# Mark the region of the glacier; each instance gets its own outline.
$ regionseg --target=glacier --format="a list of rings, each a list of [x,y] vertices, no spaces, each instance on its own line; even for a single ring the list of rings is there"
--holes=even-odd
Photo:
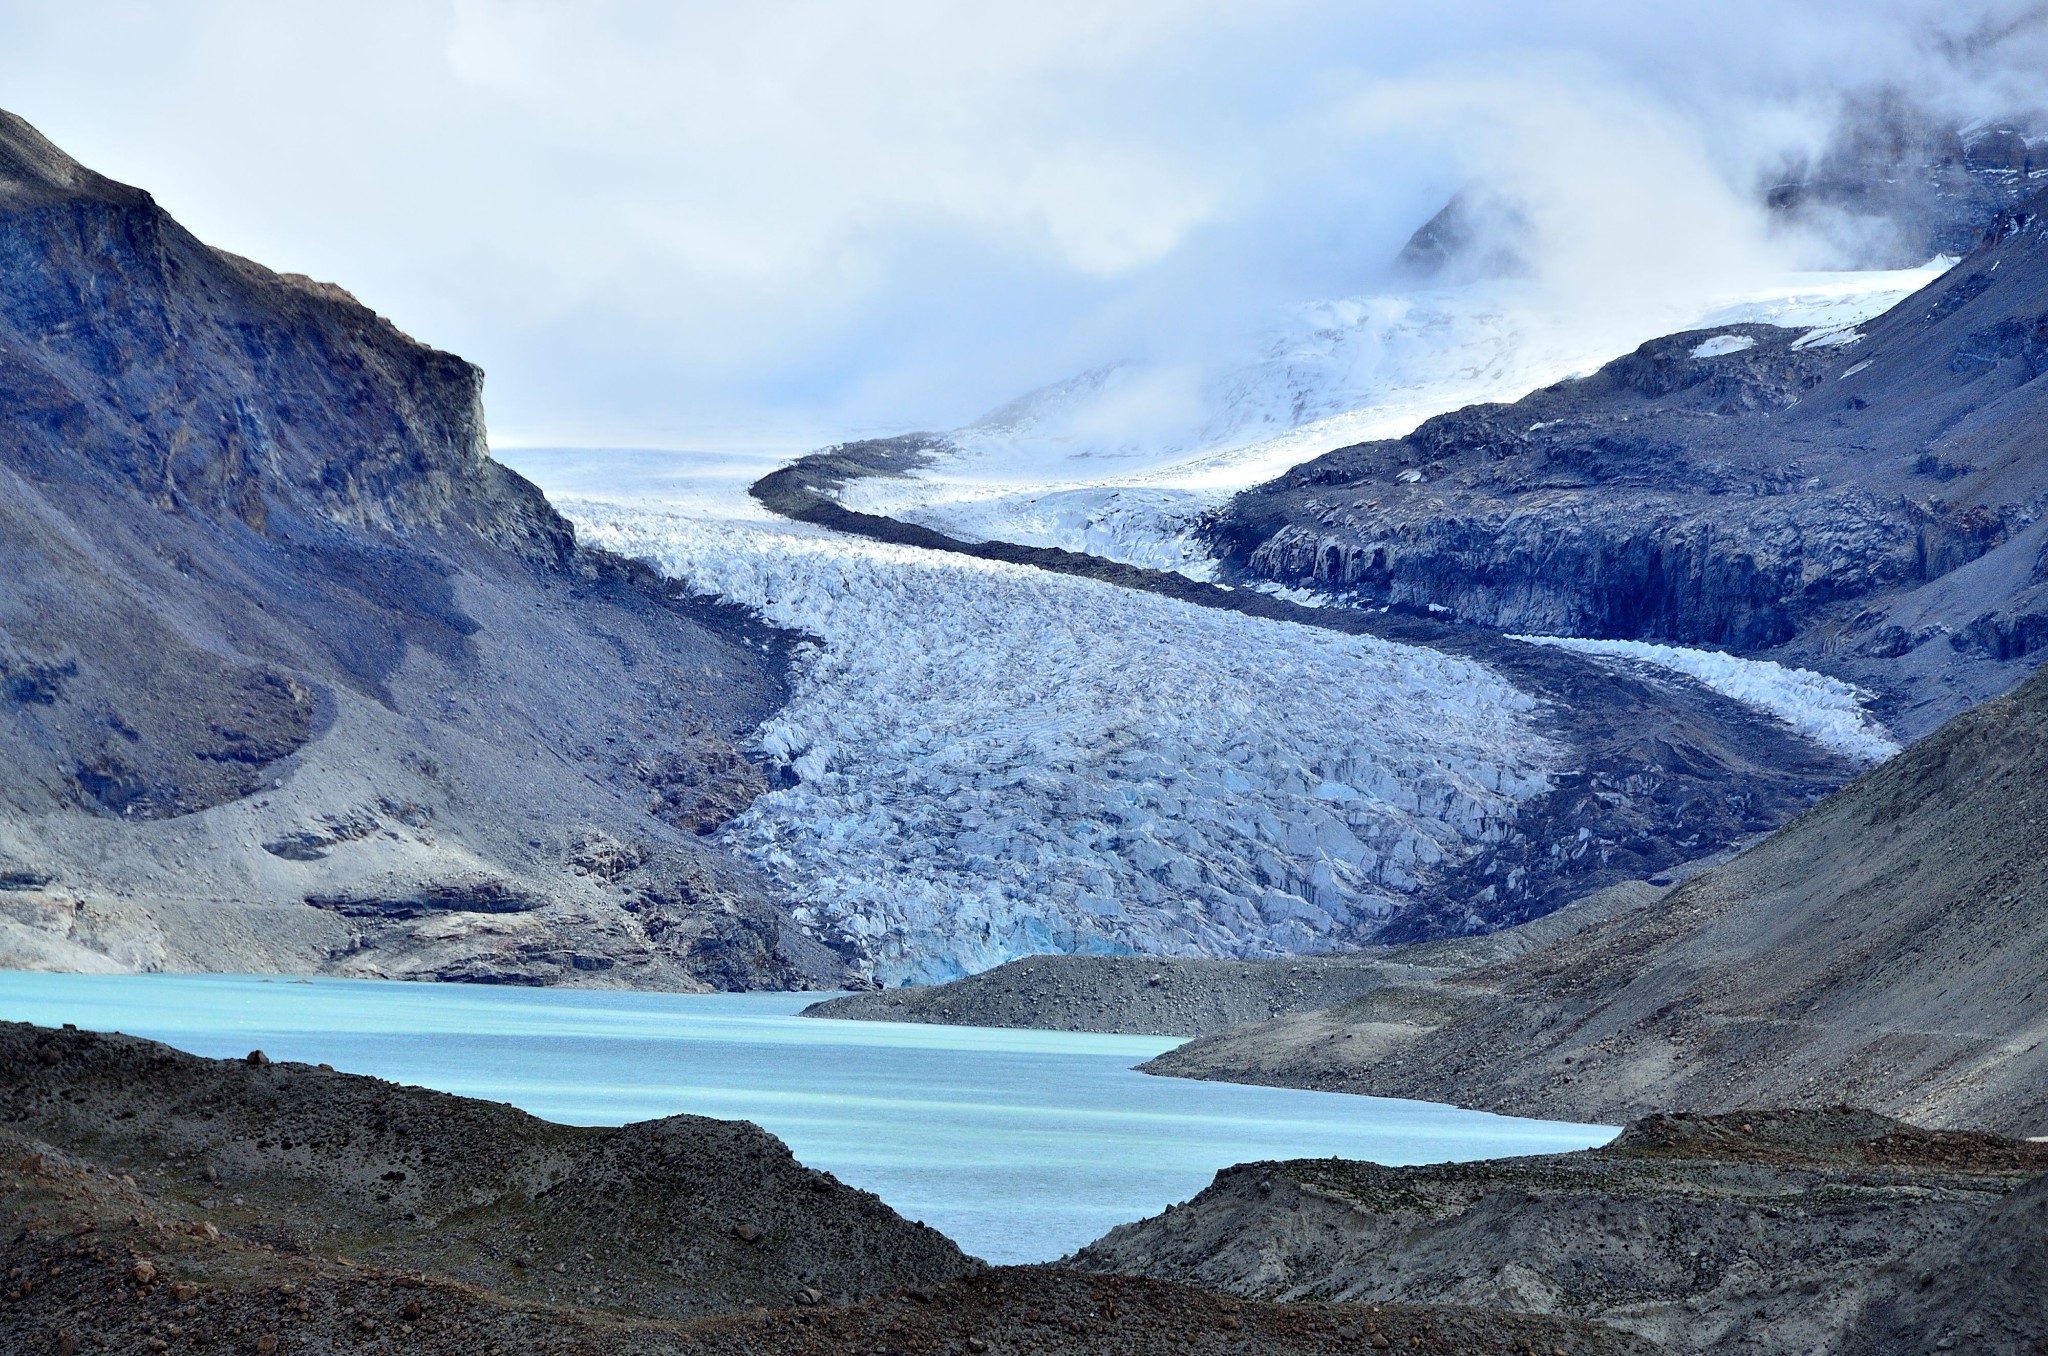
[[[1431,878],[1512,834],[1517,808],[1568,771],[1533,699],[1481,664],[1428,649],[1199,607],[1082,578],[871,541],[773,517],[747,498],[744,485],[785,457],[589,449],[509,456],[551,492],[587,543],[649,562],[696,593],[741,605],[812,638],[800,649],[792,701],[757,732],[757,752],[794,776],[721,830],[724,842],[782,885],[804,925],[850,939],[878,983],[934,982],[1044,951],[1268,957],[1364,945]],[[1479,400],[1502,399],[1592,367],[1644,339],[1546,314],[1508,287],[1319,303],[1299,310],[1254,362],[1208,377],[1176,416],[1175,376],[1124,363],[1030,395],[949,436],[946,452],[912,476],[854,480],[842,493],[847,507],[917,521],[962,538],[1056,546],[1208,580],[1215,574],[1200,529],[1227,494],[1341,444],[1404,434],[1426,417]],[[1684,674],[1853,759],[1874,762],[1897,748],[1847,683],[1762,661],[1632,642],[1526,639]],[[1920,271],[1803,279],[1718,303],[1693,319],[1703,328],[1753,321],[1806,326],[1813,344],[1854,343],[1857,325],[1947,265],[1940,259]]]
[[[1721,652],[1636,641],[1521,635],[1510,637],[1532,644],[1551,646],[1614,661],[1634,661],[1686,675],[1714,691],[1770,715],[1809,739],[1866,766],[1884,761],[1902,750],[1889,731],[1866,710],[1870,695],[1855,686],[1828,675],[1767,660],[1741,658]]]
[[[1481,665],[1430,650],[1202,608],[1085,579],[868,541],[778,520],[583,500],[563,504],[585,542],[650,562],[697,593],[739,603],[807,636],[792,701],[759,731],[759,751],[791,770],[797,783],[763,796],[723,832],[727,843],[787,888],[802,920],[854,939],[874,979],[885,984],[939,981],[1044,951],[1264,957],[1344,948],[1366,941],[1433,869],[1510,833],[1516,805],[1548,788],[1562,754],[1536,727],[1536,702]]]

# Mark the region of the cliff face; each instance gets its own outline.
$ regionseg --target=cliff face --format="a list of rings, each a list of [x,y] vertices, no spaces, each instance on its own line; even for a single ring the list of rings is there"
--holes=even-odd
[[[15,117],[0,115],[0,634],[0,959],[17,965],[272,969],[549,981],[745,984],[837,975],[836,958],[795,931],[759,882],[701,842],[699,832],[742,807],[764,784],[735,746],[781,699],[780,639],[737,618],[671,598],[647,571],[586,553],[536,489],[488,457],[476,367],[413,341],[341,290],[210,250],[143,194],[84,170]]]
[[[2048,622],[2041,558],[2048,472],[2041,432],[2048,409],[2048,199],[2000,214],[1979,249],[1952,272],[1857,333],[1806,336],[1765,326],[1736,326],[1655,340],[1587,378],[1546,388],[1513,405],[1477,406],[1431,420],[1407,438],[1335,450],[1235,500],[1216,530],[1216,544],[1236,575],[1314,587],[1366,604],[1436,605],[1466,620],[1515,631],[1663,641],[1755,652],[1827,669],[1885,692],[1894,726],[1914,735],[2011,683],[2039,660]]]
[[[524,555],[561,565],[574,547],[571,531],[530,486],[489,459],[482,418],[480,371],[460,358],[419,345],[336,286],[271,271],[201,244],[138,190],[114,183],[74,163],[19,119],[0,112],[0,347],[0,395],[12,414],[0,450],[10,468],[32,479],[139,493],[157,508],[241,524],[286,540],[319,524],[402,533],[466,528]]]

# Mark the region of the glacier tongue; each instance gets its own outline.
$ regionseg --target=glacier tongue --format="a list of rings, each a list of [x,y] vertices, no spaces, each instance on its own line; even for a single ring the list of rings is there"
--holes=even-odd
[[[1742,658],[1722,652],[1628,640],[1519,635],[1511,639],[1569,650],[1610,660],[1635,661],[1687,675],[1712,690],[1769,715],[1826,748],[1865,765],[1881,762],[1900,752],[1901,746],[1865,708],[1871,696],[1851,684],[1824,674],[1771,661]]]
[[[1545,790],[1562,754],[1534,728],[1535,702],[1480,665],[1432,651],[1204,609],[1079,578],[863,541],[795,524],[588,502],[564,505],[586,542],[650,561],[694,590],[742,604],[818,639],[802,665],[794,700],[759,731],[763,751],[789,764],[799,783],[763,797],[724,831],[730,844],[781,880],[816,923],[830,922],[859,941],[875,978],[888,984],[941,980],[1042,951],[1252,956],[1336,950],[1363,941],[1435,867],[1507,834],[1518,801]]]

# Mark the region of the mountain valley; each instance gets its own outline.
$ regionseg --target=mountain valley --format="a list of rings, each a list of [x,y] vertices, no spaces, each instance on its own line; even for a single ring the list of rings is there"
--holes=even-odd
[[[769,1040],[798,1044],[828,1019],[1186,1038],[1131,1073],[1132,1045],[1111,1050],[1125,1083],[1285,1103],[1407,1098],[1487,1124],[1484,1153],[1614,1142],[1581,1152],[1403,1166],[1307,1157],[1226,1167],[1196,1196],[1039,1266],[995,1266],[747,1121],[665,1112],[716,1103],[714,1060],[663,1011],[625,1013],[612,1056],[648,1069],[659,1120],[569,1125],[483,1098],[492,1050],[382,1017],[462,1066],[446,1092],[263,1055],[211,1060],[133,1036],[0,1021],[0,1346],[27,1351],[944,1352],[2034,1352],[2048,1324],[2048,583],[2048,198],[2037,118],[1950,125],[1881,100],[1758,191],[1771,228],[1835,242],[1850,270],[1773,278],[1746,295],[1662,294],[1592,324],[1548,312],[1482,183],[1451,199],[1391,266],[1408,291],[1307,302],[1202,381],[1192,408],[1140,429],[1100,417],[1157,392],[1145,363],[1091,369],[949,432],[852,439],[759,471],[651,452],[676,474],[628,474],[629,450],[491,449],[477,367],[411,338],[342,289],[205,246],[142,191],[102,177],[0,114],[0,969],[260,975],[218,1015],[237,1036],[331,979],[445,981],[360,988],[436,999],[481,988],[830,991]],[[562,1045],[504,1018],[557,1088],[603,1080],[591,1012],[642,994],[519,992],[564,1014]],[[1005,1144],[1051,1190],[1108,1136],[1059,1132],[1030,1104]],[[947,1169],[985,1150],[937,1098],[909,1102]],[[1005,1093],[1065,1035],[1000,1047],[973,1031]],[[832,1117],[830,1100],[788,1078],[763,1084],[795,1114]],[[1228,1146],[1212,1103],[1169,1125]],[[890,1096],[852,1056],[833,1055],[862,1100]],[[1130,1122],[1139,1095],[1075,1113]]]

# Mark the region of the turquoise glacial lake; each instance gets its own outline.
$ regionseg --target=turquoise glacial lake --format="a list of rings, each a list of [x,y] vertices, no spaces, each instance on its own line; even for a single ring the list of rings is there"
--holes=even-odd
[[[1131,1067],[1178,1044],[1176,1039],[805,1019],[794,1015],[818,994],[699,995],[226,976],[89,976],[0,972],[0,1018],[145,1035],[199,1055],[238,1056],[260,1047],[269,1055],[515,1105],[554,1121],[601,1126],[680,1113],[751,1120],[785,1140],[801,1160],[878,1194],[900,1212],[946,1232],[970,1253],[1001,1263],[1054,1260],[1107,1231],[1197,1193],[1220,1167],[1260,1159],[1341,1156],[1397,1165],[1576,1150],[1608,1142],[1614,1128],[1503,1117],[1426,1103],[1154,1077]]]

